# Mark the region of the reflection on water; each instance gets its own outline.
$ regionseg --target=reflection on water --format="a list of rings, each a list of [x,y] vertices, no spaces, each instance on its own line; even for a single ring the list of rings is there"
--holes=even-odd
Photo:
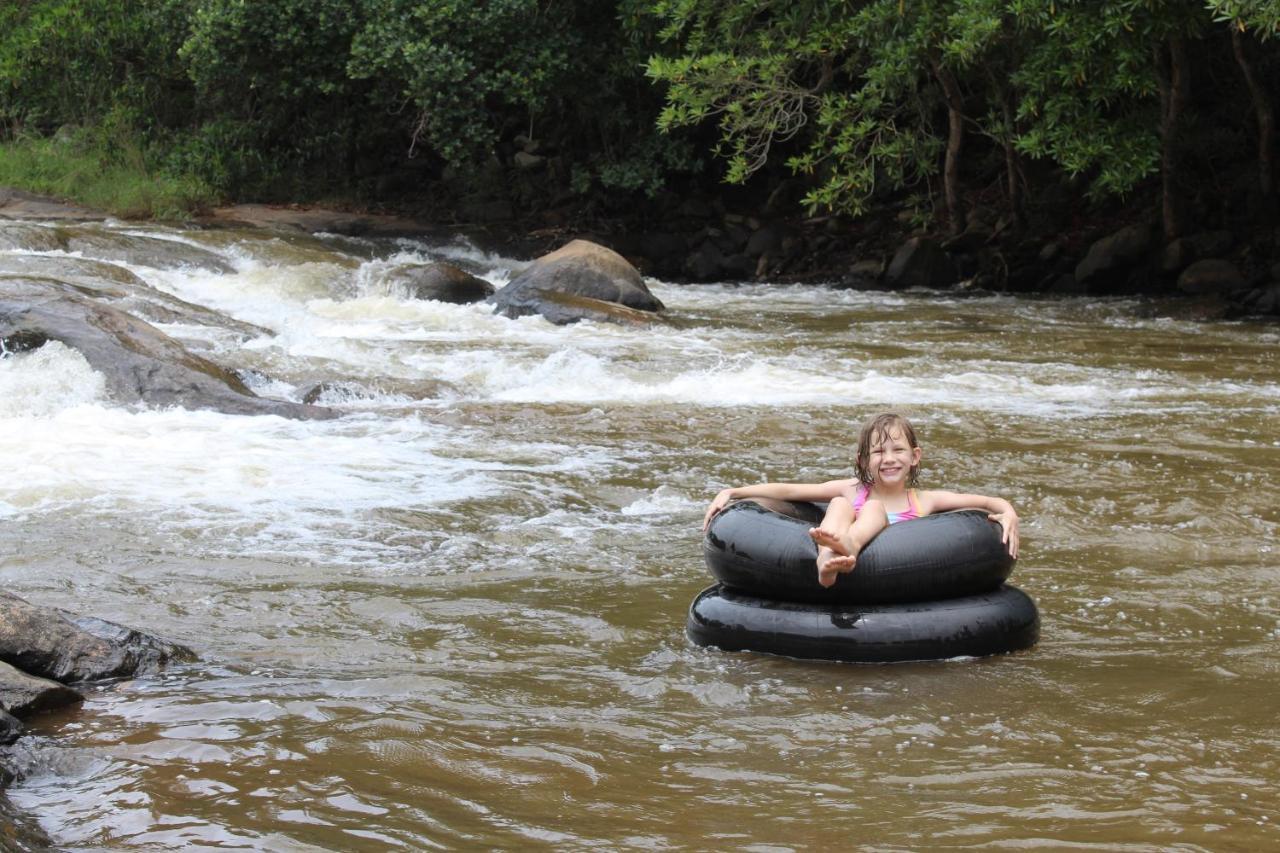
[[[1143,319],[1135,303],[872,294],[752,285],[654,289],[683,323],[654,331],[503,319],[480,307],[403,301],[377,288],[386,265],[448,257],[502,285],[520,265],[466,247],[132,229],[214,252],[236,272],[123,264],[152,287],[273,333],[248,340],[194,322],[163,327],[197,350],[246,372],[261,393],[299,398],[320,381],[345,383],[326,400],[349,414],[321,423],[115,407],[77,354],[53,347],[0,362],[0,583],[22,596],[150,629],[198,649],[201,662],[94,692],[82,709],[42,719],[11,757],[25,772],[9,796],[67,850],[220,846],[270,850],[366,850],[512,846],[777,848],[1090,845],[1108,849],[1256,849],[1278,844],[1271,811],[1280,783],[1271,733],[1280,700],[1280,561],[1273,550],[1280,521],[1280,388],[1274,327]],[[723,484],[836,477],[849,468],[852,435],[867,415],[890,406],[914,417],[923,438],[927,484],[1008,495],[1023,515],[1024,553],[1013,579],[1039,602],[1043,639],[1033,651],[1000,658],[888,666],[834,665],[696,648],[682,636],[686,606],[706,582],[697,530],[706,500]]]

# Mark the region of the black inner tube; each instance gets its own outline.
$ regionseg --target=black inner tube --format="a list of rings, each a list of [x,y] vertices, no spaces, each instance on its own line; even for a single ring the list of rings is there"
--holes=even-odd
[[[726,651],[754,651],[797,658],[861,662],[892,662],[992,655],[1031,647],[1039,640],[1039,615],[1033,600],[1018,588],[1006,585],[984,593],[936,601],[871,605],[835,605],[777,601],[743,594],[716,584],[699,594],[690,607],[686,627],[689,638],[698,645],[718,647]]]
[[[888,526],[863,549],[852,572],[839,576],[833,587],[825,588],[818,584],[816,566],[817,547],[807,532],[822,519],[822,505],[751,499],[732,503],[713,519],[704,538],[704,557],[711,574],[728,588],[738,592],[791,602],[829,603],[888,603],[937,600],[993,591],[1009,577],[1015,562],[1001,541],[1001,527],[988,519],[986,510],[964,510],[941,513]]]

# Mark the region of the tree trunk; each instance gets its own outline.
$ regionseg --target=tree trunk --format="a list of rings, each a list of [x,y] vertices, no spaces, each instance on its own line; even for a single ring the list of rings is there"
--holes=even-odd
[[[1005,125],[1004,137],[1002,141],[1005,159],[1008,207],[1014,229],[1020,231],[1024,224],[1019,161],[1018,154],[1014,144],[1015,130],[1014,125],[1015,121],[1013,107],[1011,103],[1011,92],[1002,90],[1000,99]]]
[[[1268,214],[1274,215],[1275,197],[1274,169],[1275,117],[1270,94],[1259,77],[1252,58],[1247,36],[1236,27],[1230,27],[1234,54],[1251,96],[1258,124],[1258,161],[1259,191]]]
[[[959,234],[965,228],[965,214],[961,206],[960,194],[959,167],[964,131],[963,98],[958,83],[949,70],[945,68],[937,58],[933,56],[931,63],[936,78],[941,86],[948,108],[948,135],[943,174],[945,199],[950,233]]]
[[[1182,120],[1189,97],[1189,70],[1185,39],[1179,35],[1170,35],[1165,44],[1168,61],[1160,76],[1162,108],[1161,127],[1162,219],[1164,238],[1168,243],[1185,233],[1187,228],[1186,216],[1179,189],[1181,175],[1178,159],[1178,145]]]

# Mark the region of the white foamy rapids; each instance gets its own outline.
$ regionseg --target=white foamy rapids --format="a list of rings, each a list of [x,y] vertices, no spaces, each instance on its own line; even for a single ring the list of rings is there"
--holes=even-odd
[[[992,352],[950,352],[908,339],[924,306],[941,318],[982,316],[982,300],[918,302],[904,295],[762,285],[683,287],[650,281],[652,290],[684,324],[643,329],[587,322],[559,328],[536,316],[513,320],[495,315],[487,304],[458,305],[402,298],[380,284],[392,266],[445,259],[461,263],[496,285],[504,285],[523,263],[477,251],[469,244],[435,245],[409,240],[383,244],[373,258],[346,253],[338,244],[298,246],[241,236],[221,244],[198,243],[235,267],[235,273],[129,267],[150,284],[172,294],[274,332],[244,344],[237,335],[166,326],[179,338],[211,347],[213,359],[251,366],[270,378],[297,369],[310,380],[318,370],[334,380],[441,380],[464,400],[597,405],[731,407],[815,407],[920,405],[953,410],[983,410],[1049,418],[1132,412],[1203,410],[1235,395],[1280,400],[1280,384],[1263,380],[1208,386],[1179,374],[1043,362],[1032,353],[1024,360],[1004,346]],[[304,389],[265,377],[255,388],[272,395],[296,398]],[[1037,322],[1052,322],[1052,305],[1038,305],[1014,336],[1031,335]],[[378,400],[365,396],[347,408],[376,409]]]
[[[104,395],[104,379],[89,364],[80,353],[54,340],[33,351],[20,353],[5,353],[0,359],[0,418],[42,418],[74,407],[95,403]]]
[[[687,496],[667,486],[661,486],[652,493],[634,501],[619,510],[623,517],[640,517],[660,515],[678,516],[683,513],[694,513],[705,509],[705,500],[692,500]]]
[[[896,406],[905,401],[935,407],[1018,413],[1047,418],[1071,417],[1138,408],[1202,408],[1243,391],[1235,385],[1211,389],[1192,387],[1160,374],[1139,375],[1065,365],[1047,370],[1043,365],[1027,370],[1012,364],[969,365],[972,369],[956,372],[950,364],[935,364],[927,359],[904,359],[886,364],[859,358],[826,359],[826,376],[819,375],[813,367],[822,360],[803,353],[766,357],[683,350],[672,340],[673,350],[657,354],[651,347],[643,360],[629,355],[568,347],[543,355],[516,348],[436,354],[421,362],[477,398],[526,403],[552,403],[703,406],[714,407],[765,406]]]
[[[380,510],[418,510],[495,496],[516,488],[505,477],[601,470],[611,464],[605,455],[567,446],[515,445],[484,450],[485,442],[458,427],[443,428],[412,417],[395,419],[354,416],[335,422],[301,422],[272,417],[246,417],[180,410],[134,412],[84,405],[53,412],[49,417],[0,417],[0,462],[7,474],[0,482],[0,516],[70,511],[107,518],[123,515],[150,519],[161,533],[196,532],[217,553],[219,538],[238,552],[295,556],[311,546],[333,561],[343,562],[343,541],[356,536],[375,552],[394,536],[373,537]]]

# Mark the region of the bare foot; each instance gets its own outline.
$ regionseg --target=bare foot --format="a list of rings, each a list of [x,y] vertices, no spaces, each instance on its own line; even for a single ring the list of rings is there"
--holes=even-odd
[[[828,549],[840,556],[849,556],[849,550],[842,538],[822,528],[810,528],[809,535],[818,545],[820,550],[824,548]]]
[[[824,587],[830,587],[835,583],[839,574],[852,572],[856,563],[856,557],[834,553],[825,548],[820,550],[817,561],[819,584]]]

